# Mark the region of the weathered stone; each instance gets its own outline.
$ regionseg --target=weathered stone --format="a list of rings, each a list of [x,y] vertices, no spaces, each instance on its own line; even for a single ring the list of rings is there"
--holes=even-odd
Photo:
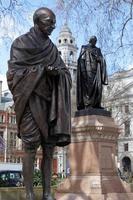
[[[127,184],[125,185],[120,179],[117,174],[116,159],[117,152],[116,151],[117,138],[118,138],[120,131],[119,127],[115,123],[113,118],[105,116],[97,115],[87,115],[73,118],[72,123],[72,142],[69,147],[70,176],[63,182],[59,186],[56,195],[56,200],[129,200],[133,199],[133,194],[131,188]]]

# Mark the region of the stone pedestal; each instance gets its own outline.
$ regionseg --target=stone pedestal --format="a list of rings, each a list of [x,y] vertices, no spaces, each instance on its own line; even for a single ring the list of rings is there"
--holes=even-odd
[[[69,146],[70,177],[60,184],[56,192],[56,200],[133,200],[133,195],[130,188],[129,188],[127,183],[126,187],[117,175],[116,158],[117,153],[116,151],[117,139],[119,135],[119,128],[115,123],[113,118],[108,115],[102,116],[96,113],[96,114],[91,113],[90,115],[85,115],[83,116],[79,114],[72,120],[72,142]]]

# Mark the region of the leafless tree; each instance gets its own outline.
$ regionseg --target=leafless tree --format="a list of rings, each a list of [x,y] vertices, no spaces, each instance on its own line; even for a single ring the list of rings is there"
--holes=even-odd
[[[85,38],[86,42],[87,42],[89,36],[96,35],[98,38],[99,45],[107,59],[110,67],[117,69],[119,64],[122,68],[132,63],[133,57],[133,39],[132,35],[133,29],[133,0],[56,0],[54,5],[52,5],[52,9],[56,12],[57,17],[61,20],[68,21],[74,30],[77,36],[79,42],[81,36]],[[31,23],[30,17],[32,14],[33,10],[40,6],[47,6],[46,1],[42,0],[37,0],[33,1],[27,0],[0,0],[0,25],[1,29],[0,36],[0,40],[3,40],[8,43],[10,38],[11,39],[16,37],[16,32],[21,34],[27,25]]]
[[[32,10],[34,10],[34,6],[30,0],[0,0],[0,26],[1,30],[0,35],[0,40],[4,41],[6,43],[11,42],[11,40],[15,38],[17,35],[22,34],[22,33],[27,26],[28,24],[29,26],[31,21],[30,19],[31,13],[32,15]]]
[[[57,8],[62,16],[64,13],[64,18],[68,19],[73,21],[73,24],[76,24],[77,28],[79,34],[85,34],[86,41],[90,35],[97,35],[100,47],[104,50],[104,55],[108,56],[113,55],[112,58],[114,67],[118,66],[118,60],[123,60],[123,66],[129,63],[132,63],[133,55],[132,53],[133,49],[133,38],[131,34],[133,30],[133,0],[57,0]],[[127,57],[126,60],[122,58]]]

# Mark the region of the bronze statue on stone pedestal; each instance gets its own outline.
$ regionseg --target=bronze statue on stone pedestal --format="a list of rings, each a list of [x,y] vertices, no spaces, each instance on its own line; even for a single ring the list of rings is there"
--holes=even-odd
[[[60,55],[56,47],[49,38],[49,36],[55,28],[56,18],[54,13],[49,8],[42,7],[35,11],[33,18],[34,23],[34,27],[31,28],[29,32],[15,39],[11,47],[10,59],[8,63],[7,79],[9,88],[13,94],[18,130],[18,135],[22,140],[24,149],[23,168],[24,183],[26,188],[26,200],[35,200],[35,196],[33,190],[33,178],[34,164],[37,148],[41,145],[43,153],[42,163],[41,163],[43,194],[42,200],[53,200],[51,193],[51,183],[52,159],[55,146],[64,146],[69,144],[71,139],[70,137],[71,127],[71,115],[70,117],[71,109],[70,93],[71,83],[71,77],[69,72],[60,56]]]
[[[100,48],[95,47],[97,40],[96,36],[92,36],[89,40],[89,44],[82,46],[79,58],[78,57],[77,77],[77,109],[80,110],[90,108],[101,108],[102,90],[102,85],[107,85],[106,63],[103,57]]]

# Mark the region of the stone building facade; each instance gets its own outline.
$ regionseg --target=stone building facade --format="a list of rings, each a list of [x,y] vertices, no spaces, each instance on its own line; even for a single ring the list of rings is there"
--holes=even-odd
[[[109,77],[109,84],[104,92],[103,101],[104,102],[104,106],[108,108],[112,113],[112,115],[116,120],[120,127],[121,131],[121,133],[118,140],[118,167],[120,168],[121,172],[128,171],[133,173],[133,69],[130,69],[130,70],[118,72]]]

